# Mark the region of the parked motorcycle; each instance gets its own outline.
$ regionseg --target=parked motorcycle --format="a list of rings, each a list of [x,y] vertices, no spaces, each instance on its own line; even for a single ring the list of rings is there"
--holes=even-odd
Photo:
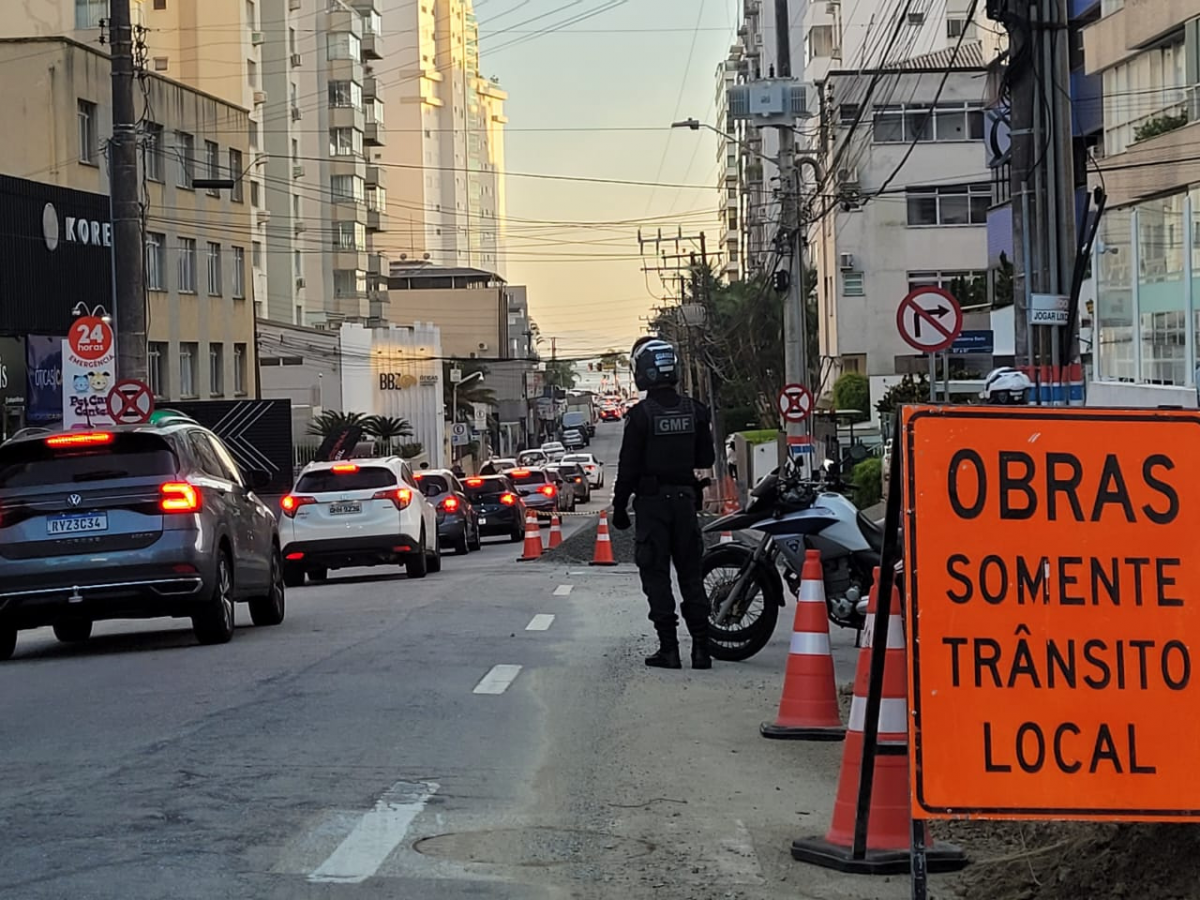
[[[860,512],[840,491],[844,491],[836,465],[827,462],[818,481],[806,481],[790,462],[767,477],[754,488],[746,510],[715,520],[704,528],[707,533],[758,532],[758,540],[739,539],[710,546],[702,558],[702,573],[710,604],[710,641],[712,656],[725,661],[742,661],[760,651],[773,635],[780,607],[785,606],[785,579],[789,594],[797,594],[806,550],[815,549],[821,552],[828,617],[836,625],[862,631],[865,605],[872,583],[874,570],[880,564],[883,529]]]

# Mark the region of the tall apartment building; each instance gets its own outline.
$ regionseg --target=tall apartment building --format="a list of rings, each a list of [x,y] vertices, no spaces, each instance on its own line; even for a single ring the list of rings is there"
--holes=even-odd
[[[439,266],[473,268],[504,275],[504,104],[508,97],[496,82],[482,75],[476,21],[471,0],[380,0],[390,36],[388,60],[373,73],[389,112],[389,127],[401,140],[390,141],[380,155],[389,172],[388,211],[392,229],[381,242],[393,261],[428,262]]]
[[[1104,183],[1109,203],[1102,221],[1093,266],[1096,275],[1095,376],[1088,388],[1088,404],[1154,407],[1163,403],[1196,407],[1200,298],[1200,159],[1195,152],[1200,125],[1200,0],[1100,0],[1100,16],[1082,29],[1084,70],[1103,79],[1103,140],[1095,183]]]

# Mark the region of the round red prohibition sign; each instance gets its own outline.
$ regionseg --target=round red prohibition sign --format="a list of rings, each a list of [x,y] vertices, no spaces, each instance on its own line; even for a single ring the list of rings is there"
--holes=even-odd
[[[813,405],[813,398],[811,393],[805,386],[798,384],[788,384],[783,387],[778,397],[778,407],[781,415],[786,422],[797,424],[803,422],[809,415]]]
[[[125,380],[114,385],[107,398],[107,409],[115,424],[143,424],[149,420],[154,410],[154,395],[149,386],[137,380]]]
[[[963,314],[958,301],[946,290],[932,286],[914,288],[902,301],[897,311],[897,327],[902,338],[913,348],[924,353],[933,353],[948,349],[958,337],[963,327]]]

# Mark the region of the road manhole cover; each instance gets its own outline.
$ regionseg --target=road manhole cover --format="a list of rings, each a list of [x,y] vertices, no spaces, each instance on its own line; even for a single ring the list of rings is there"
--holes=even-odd
[[[652,843],[599,832],[541,827],[528,827],[445,834],[424,838],[414,843],[414,849],[426,856],[463,862],[528,867],[539,867],[627,860],[648,855],[656,849]]]

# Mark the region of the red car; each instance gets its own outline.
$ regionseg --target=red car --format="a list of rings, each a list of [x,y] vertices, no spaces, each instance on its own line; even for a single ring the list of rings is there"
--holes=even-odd
[[[600,421],[609,421],[611,422],[620,421],[621,417],[619,409],[613,408],[605,408],[600,411],[599,415]]]

